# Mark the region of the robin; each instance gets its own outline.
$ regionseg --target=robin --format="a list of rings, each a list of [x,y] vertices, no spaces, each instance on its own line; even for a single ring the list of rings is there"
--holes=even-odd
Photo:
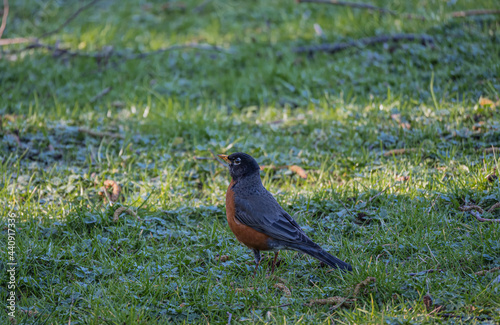
[[[236,153],[229,155],[217,155],[228,163],[230,174],[232,178],[226,194],[226,215],[229,226],[239,242],[251,249],[254,254],[256,264],[254,276],[261,261],[260,251],[276,251],[272,267],[271,274],[273,273],[280,249],[286,249],[300,251],[313,257],[334,268],[352,271],[351,265],[335,257],[328,253],[310,239],[291,216],[282,208],[270,192],[263,186],[260,176],[260,167],[254,158],[244,153]]]

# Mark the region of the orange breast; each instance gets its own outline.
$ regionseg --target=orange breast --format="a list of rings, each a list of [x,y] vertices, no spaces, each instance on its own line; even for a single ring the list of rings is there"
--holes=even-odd
[[[234,197],[234,193],[232,189],[235,181],[232,180],[227,191],[226,196],[226,214],[228,223],[230,228],[235,235],[238,241],[248,247],[253,249],[262,250],[269,250],[268,241],[270,237],[252,228],[241,223],[235,218],[236,212],[235,202]]]

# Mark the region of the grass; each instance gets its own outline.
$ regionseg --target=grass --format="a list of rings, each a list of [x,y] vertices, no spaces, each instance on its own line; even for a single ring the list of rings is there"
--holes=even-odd
[[[98,2],[60,31],[43,41],[76,51],[95,53],[111,45],[114,51],[136,53],[189,42],[211,43],[229,50],[225,53],[184,49],[127,61],[112,57],[107,64],[88,57],[53,56],[50,51],[38,49],[14,54],[22,45],[1,48],[0,68],[2,129],[0,203],[7,208],[2,212],[0,298],[7,311],[7,215],[17,215],[16,255],[16,324],[228,323],[342,323],[346,324],[499,323],[500,305],[498,271],[479,276],[475,272],[500,266],[499,223],[477,221],[472,214],[460,211],[459,206],[477,204],[486,210],[500,200],[499,179],[486,180],[499,167],[498,152],[484,152],[484,148],[500,146],[500,116],[495,104],[480,103],[480,97],[497,101],[500,88],[498,15],[450,19],[450,11],[495,7],[496,1],[375,1],[375,5],[428,16],[426,21],[402,19],[349,8],[282,1],[210,1],[200,14],[192,11],[200,2],[118,1]],[[307,234],[328,251],[354,265],[353,273],[330,272],[315,260],[290,251],[282,252],[276,278],[266,277],[271,268],[265,262],[253,279],[253,254],[236,241],[225,220],[224,195],[230,179],[227,170],[213,160],[193,160],[193,156],[211,157],[211,153],[248,152],[262,165],[299,165],[308,172],[305,180],[286,169],[262,171],[263,183],[304,228]],[[12,3],[4,38],[38,36],[61,25],[81,3],[25,0]],[[388,44],[348,50],[333,55],[318,53],[310,56],[293,52],[294,47],[394,33],[425,33],[435,38],[435,47],[414,43]],[[305,306],[312,299],[340,296],[353,298],[354,287],[369,276],[377,279],[359,293],[352,307]],[[111,207],[97,194],[107,178],[122,184],[121,200]],[[122,213],[118,222],[112,221],[114,212],[121,205],[136,210],[141,221]],[[427,310],[423,300],[427,293],[446,311]],[[78,128],[118,134],[123,138],[94,137]],[[390,149],[416,149],[401,155],[385,155]],[[274,286],[281,280],[291,291],[291,297]],[[325,34],[317,37],[312,26],[319,23]],[[8,314],[1,312],[0,323],[8,323]],[[499,218],[500,209],[483,217]],[[110,93],[96,96],[110,86]]]

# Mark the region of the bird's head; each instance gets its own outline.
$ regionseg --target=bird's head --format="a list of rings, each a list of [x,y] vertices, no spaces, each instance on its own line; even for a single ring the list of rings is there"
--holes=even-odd
[[[217,156],[224,160],[227,164],[228,162],[230,174],[233,179],[237,179],[254,174],[260,172],[260,168],[258,164],[254,158],[249,155],[245,153],[237,152],[239,153],[234,153],[230,155],[223,155],[221,154]]]

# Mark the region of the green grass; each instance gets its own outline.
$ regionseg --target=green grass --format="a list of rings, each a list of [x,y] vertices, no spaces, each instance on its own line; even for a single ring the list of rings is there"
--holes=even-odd
[[[187,0],[165,9],[161,1],[139,2],[102,0],[43,43],[95,54],[110,45],[116,52],[133,53],[193,42],[213,44],[228,49],[227,54],[189,49],[172,51],[126,62],[113,56],[107,64],[88,57],[53,56],[52,52],[40,49],[14,53],[24,45],[0,47],[0,112],[2,116],[0,202],[3,206],[0,254],[0,300],[7,311],[7,216],[11,212],[18,216],[16,243],[17,324],[82,324],[195,323],[226,324],[231,316],[231,323],[336,323],[345,324],[500,323],[499,271],[477,276],[475,272],[500,266],[500,223],[478,222],[472,214],[460,211],[459,206],[477,204],[486,210],[500,200],[500,181],[486,179],[500,164],[497,153],[486,153],[482,149],[500,145],[500,114],[495,106],[478,104],[481,96],[497,102],[500,89],[499,16],[483,16],[455,19],[448,18],[452,11],[483,8],[497,9],[495,1],[377,1],[371,3],[398,11],[426,15],[426,21],[404,19],[350,8],[285,1],[210,1],[200,14],[192,11],[200,2]],[[328,251],[353,265],[353,273],[330,272],[315,260],[290,251],[281,253],[282,262],[275,272],[291,291],[291,298],[275,287],[278,279],[265,277],[271,268],[264,262],[253,279],[253,254],[236,241],[225,220],[224,194],[230,180],[227,170],[213,160],[194,160],[193,156],[210,157],[212,153],[248,152],[263,165],[299,165],[309,173],[305,181],[286,169],[262,171],[263,183],[304,228],[307,234]],[[12,1],[4,38],[38,36],[59,26],[82,4],[76,1]],[[296,54],[295,47],[394,33],[425,33],[436,39],[433,47],[410,42],[353,49],[335,54]],[[312,299],[352,295],[355,286],[370,276],[377,280],[360,293],[352,307],[330,310],[328,306],[305,306]],[[117,181],[123,188],[120,202],[110,207],[98,194],[106,178]],[[427,293],[453,318],[427,310],[422,299]],[[119,205],[136,209],[141,221],[123,213],[116,223],[112,215]],[[119,134],[124,138],[107,139],[79,132],[79,128]],[[404,155],[384,156],[390,149],[415,148]],[[315,22],[325,31],[322,37],[314,35]],[[0,312],[0,323],[8,323],[8,313]],[[484,218],[500,218],[500,208]],[[110,86],[112,91],[100,98],[94,97]],[[438,268],[443,272],[411,274]],[[220,255],[229,255],[227,262],[219,262]]]

